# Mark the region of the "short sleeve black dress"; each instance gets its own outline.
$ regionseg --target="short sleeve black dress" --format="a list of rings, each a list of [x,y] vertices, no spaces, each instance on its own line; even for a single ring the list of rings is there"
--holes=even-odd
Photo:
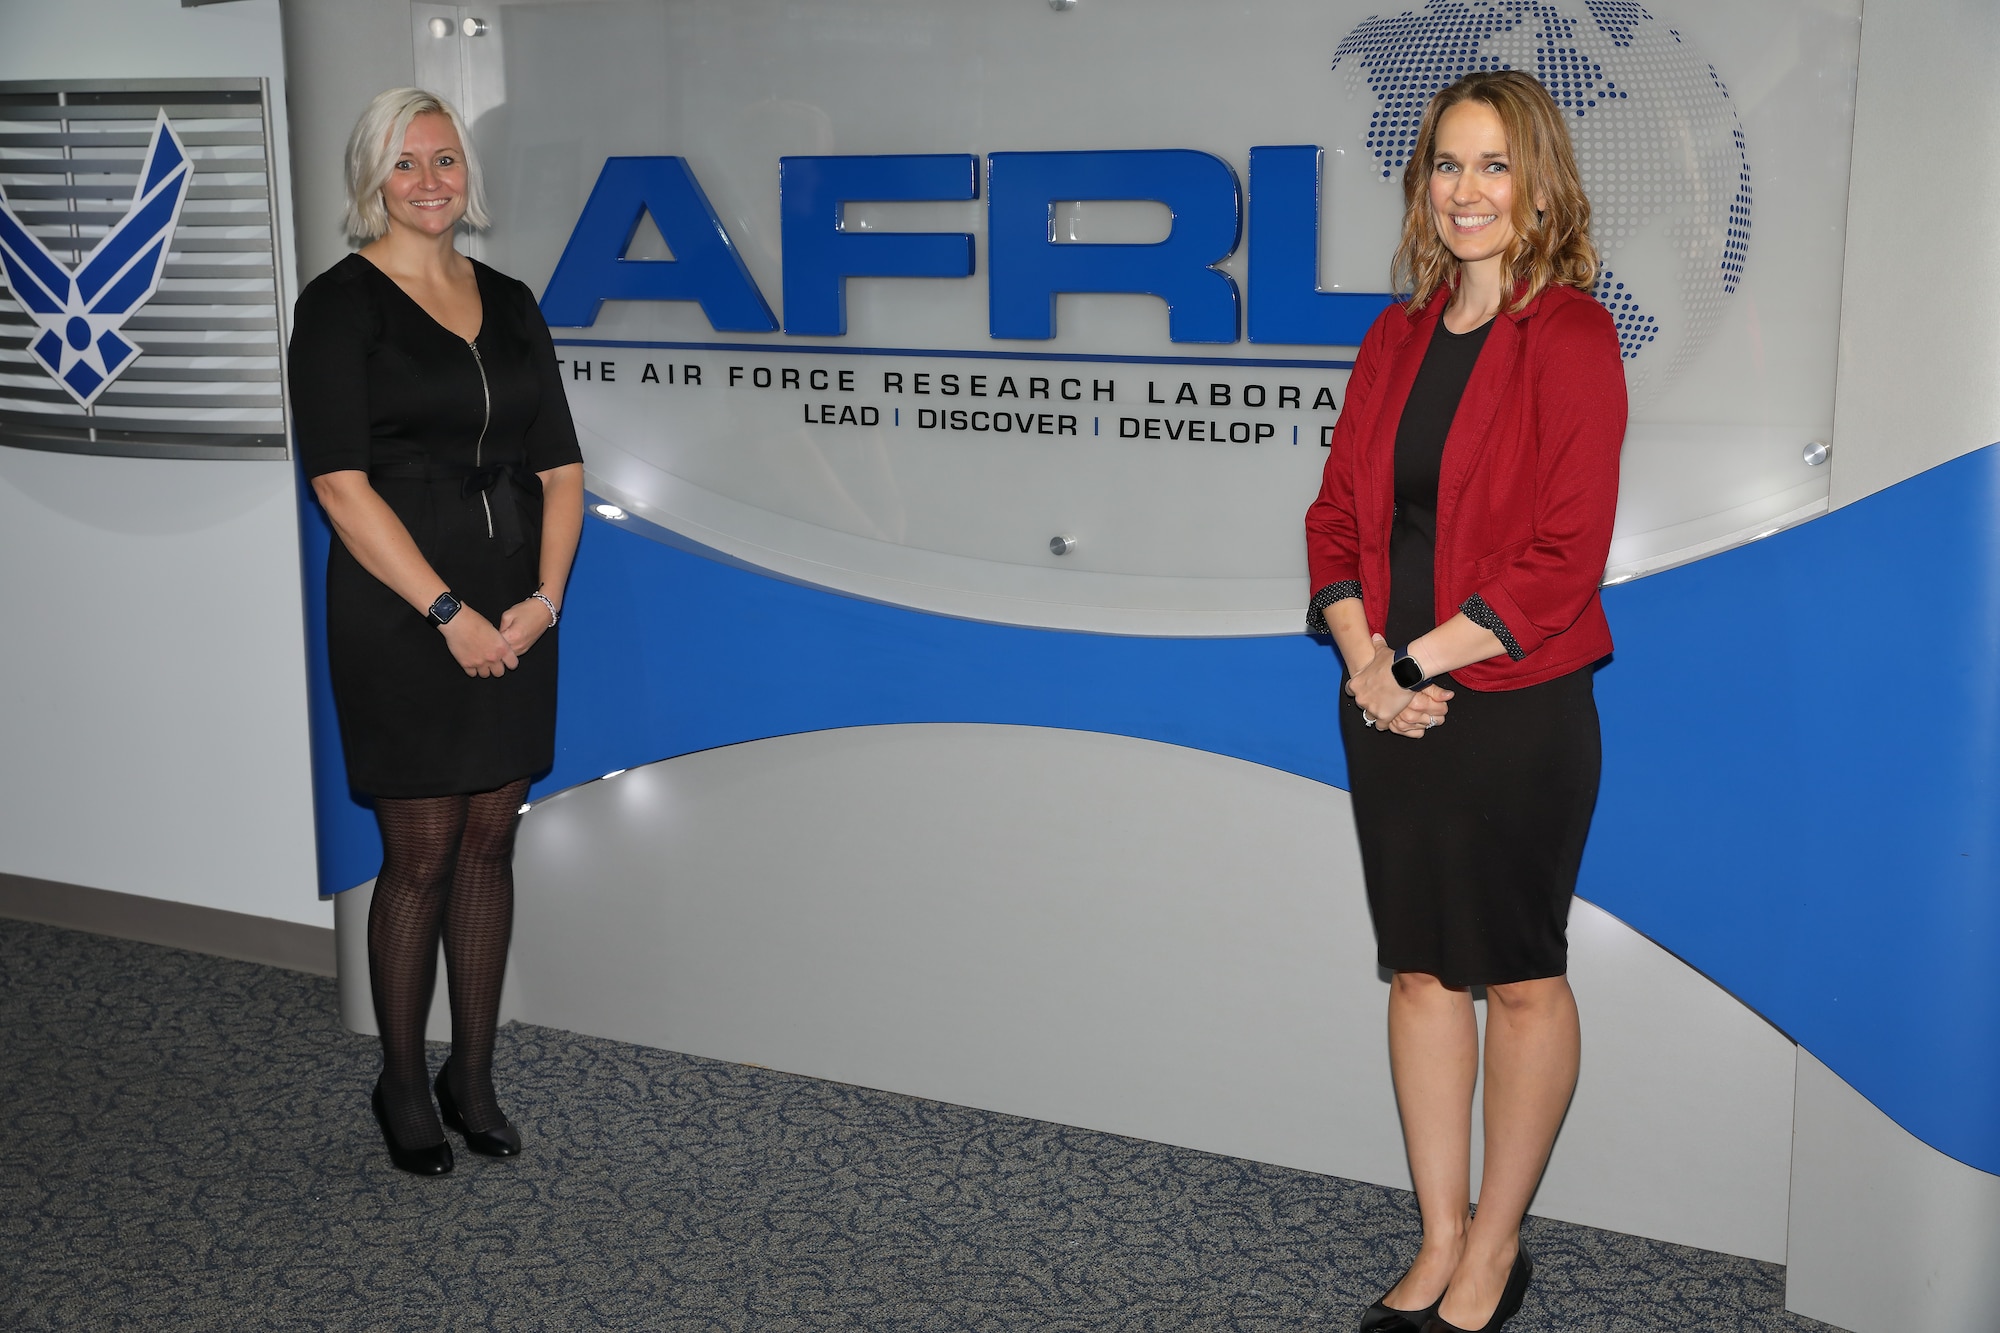
[[[344,470],[364,471],[457,599],[494,622],[538,587],[542,503],[540,472],[582,460],[547,329],[527,286],[474,261],[484,320],[471,344],[440,325],[370,261],[352,254],[306,286],[297,304],[288,365],[298,451],[307,478]],[[364,570],[336,537],[329,555],[326,594],[330,670],[350,784],[370,796],[400,798],[484,792],[552,766],[559,634],[553,628],[501,678],[466,676],[432,622]]]

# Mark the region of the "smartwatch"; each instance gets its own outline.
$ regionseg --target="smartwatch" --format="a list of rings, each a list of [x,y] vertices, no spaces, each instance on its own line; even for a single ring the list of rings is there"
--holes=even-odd
[[[1396,656],[1391,665],[1391,673],[1398,686],[1409,691],[1415,691],[1424,684],[1426,677],[1423,669],[1419,662],[1405,649]]]
[[[440,594],[427,611],[427,618],[437,626],[442,627],[454,618],[461,608],[461,603],[447,590]]]

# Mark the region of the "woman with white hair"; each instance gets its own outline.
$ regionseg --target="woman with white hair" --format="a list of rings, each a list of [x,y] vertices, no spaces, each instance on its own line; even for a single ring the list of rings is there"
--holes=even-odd
[[[347,229],[360,248],[306,286],[297,304],[289,367],[299,457],[336,534],[327,572],[327,650],[350,786],[373,800],[385,850],[367,925],[371,984],[385,1061],[371,1101],[394,1165],[413,1174],[438,1175],[453,1169],[447,1125],[476,1153],[512,1157],[522,1141],[497,1104],[491,1060],[512,917],[511,849],[529,779],[553,764],[558,620],[582,521],[582,460],[548,332],[529,288],[457,252],[455,231],[487,224],[472,145],[456,110],[430,92],[398,88],[374,98],[347,146]],[[453,1019],[451,1054],[431,1084],[423,1039],[441,936]]]

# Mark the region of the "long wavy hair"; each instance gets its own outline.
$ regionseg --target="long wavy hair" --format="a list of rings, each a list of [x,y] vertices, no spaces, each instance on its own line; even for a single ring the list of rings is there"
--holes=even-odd
[[[1446,242],[1431,205],[1429,183],[1435,164],[1437,126],[1445,110],[1469,100],[1484,103],[1498,113],[1505,131],[1514,183],[1513,222],[1515,237],[1502,259],[1515,293],[1507,309],[1518,312],[1551,284],[1587,288],[1595,281],[1599,260],[1589,234],[1591,209],[1580,180],[1564,114],[1542,84],[1524,71],[1500,70],[1470,73],[1438,92],[1425,109],[1403,179],[1406,208],[1400,243],[1391,268],[1396,291],[1409,291],[1411,308],[1420,310],[1436,291],[1455,288],[1461,265]]]

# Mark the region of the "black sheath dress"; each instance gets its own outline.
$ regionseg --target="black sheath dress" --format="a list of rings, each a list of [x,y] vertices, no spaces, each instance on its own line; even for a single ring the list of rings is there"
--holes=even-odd
[[[440,325],[371,262],[352,254],[306,286],[297,304],[289,370],[299,455],[307,478],[342,470],[363,470],[457,599],[494,622],[538,587],[542,499],[539,472],[582,460],[549,333],[526,286],[474,261],[484,320],[472,345]],[[466,676],[435,625],[362,568],[336,536],[327,571],[327,632],[331,673],[350,785],[368,795],[397,798],[490,791],[553,764],[559,634],[552,628],[501,678]]]
[[[1352,801],[1382,968],[1427,973],[1452,986],[1502,983],[1563,975],[1567,966],[1566,923],[1599,783],[1600,736],[1589,667],[1516,691],[1474,691],[1444,676],[1436,682],[1454,692],[1445,722],[1417,740],[1370,728],[1344,692],[1341,726],[1349,763]],[[1445,440],[1491,323],[1465,334],[1453,334],[1440,318],[1400,420],[1395,445],[1395,513],[1390,536],[1391,583],[1385,636],[1397,650],[1436,627],[1433,578],[1438,487]]]

